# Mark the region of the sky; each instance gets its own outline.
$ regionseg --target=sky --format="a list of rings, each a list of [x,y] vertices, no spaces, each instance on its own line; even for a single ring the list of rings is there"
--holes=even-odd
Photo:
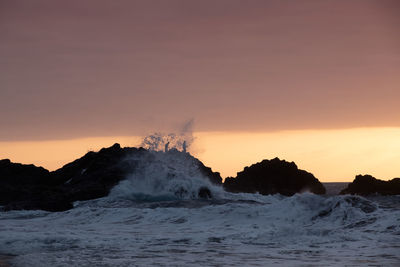
[[[369,171],[384,180],[400,176],[400,159],[398,146],[400,123],[400,2],[396,0],[307,0],[301,1],[279,0],[242,1],[230,0],[175,1],[35,0],[1,0],[0,6],[0,156],[55,168],[91,149],[97,149],[117,139],[128,145],[137,144],[139,137],[154,131],[173,131],[187,120],[195,120],[194,133],[197,137],[192,153],[223,174],[232,176],[244,166],[276,155],[294,161],[304,169],[309,169],[323,180],[352,180],[355,174]],[[252,153],[242,154],[244,148],[251,148]],[[291,147],[287,147],[288,140],[296,140]],[[354,160],[362,155],[370,159]],[[349,146],[342,150],[343,144],[358,144]],[[235,140],[234,145],[226,140]]]

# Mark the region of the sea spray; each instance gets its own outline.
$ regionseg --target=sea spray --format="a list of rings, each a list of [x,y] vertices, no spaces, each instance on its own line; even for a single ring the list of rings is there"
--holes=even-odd
[[[166,133],[158,132],[150,134],[144,137],[140,145],[140,146],[149,150],[156,151],[165,151],[171,149],[175,149],[181,151],[185,151],[190,148],[193,143],[195,139],[193,135],[193,126],[194,122],[193,119],[184,123],[176,133]]]
[[[134,163],[137,168],[128,177],[113,188],[109,196],[111,198],[125,198],[133,200],[153,201],[185,199],[210,198],[217,198],[222,194],[223,190],[221,187],[213,185],[201,172],[197,161],[193,157],[186,153],[180,152],[175,149],[166,152],[160,151],[151,151],[144,156],[139,157],[135,156],[125,159]],[[207,190],[208,194],[203,190]]]
[[[127,161],[136,166],[134,171],[124,180],[114,187],[110,193],[109,198],[129,199],[133,200],[150,201],[208,198],[217,198],[223,194],[223,188],[213,185],[200,169],[199,162],[187,152],[194,139],[192,132],[193,124],[193,119],[183,124],[178,133],[156,133],[150,134],[143,138],[141,146],[150,151],[147,155],[138,157],[134,155],[125,159]]]
[[[198,161],[188,153],[181,152],[185,138],[180,142],[172,142],[179,133],[166,139],[161,133],[156,144],[150,143],[155,149],[124,158],[134,168],[127,178],[114,187],[108,197],[75,203],[75,208],[64,212],[26,211],[12,211],[0,213],[0,253],[13,255],[12,264],[16,266],[156,266],[206,266],[211,265],[228,266],[335,266],[354,265],[399,266],[400,220],[400,196],[366,197],[334,195],[323,196],[305,193],[287,197],[280,195],[267,195],[225,192],[221,187],[213,185],[199,168]],[[199,199],[199,192],[203,188],[210,189],[212,200]],[[171,146],[165,151],[165,146],[169,141]]]

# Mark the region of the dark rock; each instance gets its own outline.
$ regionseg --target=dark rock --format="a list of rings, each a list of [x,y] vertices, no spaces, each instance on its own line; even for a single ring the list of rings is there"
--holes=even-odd
[[[58,183],[65,193],[65,197],[70,201],[85,200],[93,199],[107,196],[112,187],[119,183],[121,180],[125,179],[127,174],[133,170],[135,166],[130,164],[124,160],[128,154],[139,154],[148,153],[148,151],[134,148],[121,148],[119,144],[115,144],[108,148],[104,148],[97,152],[89,152],[81,158],[74,161],[51,173],[53,177]]]
[[[291,162],[291,163],[276,158],[271,160],[264,160],[249,167],[245,167],[243,171],[238,173],[236,178],[227,178],[223,185],[226,190],[232,192],[259,193],[265,195],[278,193],[283,195],[290,196],[306,190],[316,194],[325,194],[325,187],[310,173],[303,170],[298,169],[295,163]]]
[[[51,183],[49,171],[41,167],[37,167],[33,165],[28,165],[17,163],[12,163],[9,159],[0,160],[0,183],[8,183],[16,185],[19,184],[47,184]]]
[[[103,197],[108,195],[111,189],[130,174],[140,168],[139,159],[151,159],[152,155],[149,151],[142,148],[121,148],[119,144],[115,144],[108,148],[104,148],[97,152],[91,152],[53,172],[50,172],[43,168],[32,165],[25,165],[17,163],[13,163],[9,160],[0,160],[0,205],[4,206],[3,210],[22,209],[40,209],[50,211],[62,211],[72,208],[72,202],[80,200],[88,200]],[[190,160],[199,167],[200,172],[213,183],[217,184],[221,184],[222,179],[218,173],[215,173],[198,160],[185,152],[185,159]],[[211,196],[211,192],[207,193],[205,190],[201,190],[198,197]],[[181,157],[183,152],[173,151],[170,153],[180,153]]]
[[[3,209],[3,211],[18,210],[43,210],[47,211],[56,212],[65,211],[73,208],[73,207],[72,203],[67,200],[63,199],[57,200],[41,199],[43,200],[28,200],[24,201],[12,202],[6,205]]]
[[[198,164],[200,172],[206,177],[214,184],[218,185],[222,185],[222,177],[221,177],[219,172],[213,172],[211,168],[210,167],[206,167],[202,162],[198,161]]]
[[[13,163],[7,159],[5,160],[0,160],[0,205],[6,205],[13,203],[22,202],[35,199],[37,201],[48,197],[48,192],[53,191],[50,189],[56,185],[51,178],[49,171],[41,167],[37,167],[33,165],[26,165],[17,163]]]
[[[198,195],[199,198],[206,199],[211,199],[212,197],[211,190],[210,192],[209,188],[205,187],[201,187],[199,190]]]
[[[357,175],[353,182],[349,184],[345,189],[340,192],[340,194],[344,194],[369,195],[374,194],[387,195],[400,195],[400,178],[395,178],[389,181],[385,181],[377,179],[370,175]]]

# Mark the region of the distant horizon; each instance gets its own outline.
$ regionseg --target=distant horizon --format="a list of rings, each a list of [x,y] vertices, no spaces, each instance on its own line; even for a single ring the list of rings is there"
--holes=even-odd
[[[400,155],[395,151],[400,151],[400,128],[357,128],[348,130],[281,131],[269,133],[219,132],[193,132],[194,143],[188,148],[189,152],[215,171],[220,172],[223,178],[233,177],[246,166],[259,162],[265,159],[279,158],[291,162],[295,162],[298,168],[310,172],[322,182],[350,182],[354,180],[355,176],[368,174],[382,180],[389,180],[400,176]],[[25,164],[34,164],[45,168],[51,171],[59,168],[91,151],[97,151],[102,148],[118,143],[123,147],[139,147],[143,137],[137,136],[119,136],[117,137],[94,137],[63,140],[11,142],[0,142],[0,158],[9,158],[13,161]],[[349,153],[349,147],[353,152]]]

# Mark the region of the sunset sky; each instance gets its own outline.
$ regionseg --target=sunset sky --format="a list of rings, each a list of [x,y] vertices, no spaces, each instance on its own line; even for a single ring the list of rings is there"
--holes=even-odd
[[[299,167],[313,173],[322,181],[351,181],[356,174],[368,173],[385,180],[400,176],[400,15],[400,0],[298,0],[252,0],[248,1],[224,0],[179,1],[87,0],[1,0],[0,5],[0,157],[55,169],[87,152],[118,142],[131,146],[140,145],[140,137],[155,131],[171,132],[178,131],[184,122],[193,119],[195,142],[189,151],[224,176],[233,176],[245,166],[275,156],[297,163]]]

